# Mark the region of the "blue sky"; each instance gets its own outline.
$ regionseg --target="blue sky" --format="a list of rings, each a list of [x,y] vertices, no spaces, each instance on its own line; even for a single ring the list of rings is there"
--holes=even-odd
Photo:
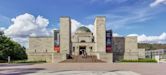
[[[134,20],[130,20],[124,24],[126,26],[113,29],[113,30],[118,33],[121,34],[127,34],[134,33],[141,34],[143,33],[149,35],[158,35],[163,32],[166,32],[166,21],[165,23],[166,15],[166,6],[164,5],[160,5],[155,7],[151,7],[149,6],[154,0],[107,0],[103,1],[105,0],[42,0],[44,1],[38,0],[1,0],[0,3],[0,15],[6,17],[4,18],[2,17],[0,24],[1,27],[8,27],[10,24],[10,19],[22,14],[27,13],[29,13],[35,16],[40,15],[48,19],[49,19],[50,23],[49,27],[51,27],[54,25],[55,27],[59,27],[56,25],[58,25],[59,17],[64,15],[67,16],[71,16],[71,18],[73,18],[79,21],[84,24],[89,24],[93,23],[94,19],[94,18],[87,19],[87,17],[97,15],[103,15],[111,18],[106,19],[108,20],[106,21],[110,21],[110,24],[106,24],[111,28],[112,24],[111,24],[111,19],[113,22],[114,16],[120,16],[124,18],[129,18],[130,16],[137,17],[137,14],[133,14],[136,12],[140,12],[144,11],[146,12],[141,14],[143,15],[146,14],[145,17],[140,18],[139,20],[147,18],[147,20],[139,22],[136,22],[139,19]],[[151,14],[153,15],[148,16],[146,15]],[[113,25],[114,26],[120,26],[118,25]],[[132,21],[135,23],[130,22],[131,21]]]
[[[36,17],[40,15],[44,18],[48,19],[49,22],[47,28],[49,29],[58,28],[59,26],[59,20],[60,16],[69,16],[73,19],[84,25],[88,25],[93,24],[95,16],[106,16],[107,18],[107,29],[111,29],[116,33],[122,35],[126,35],[133,34],[151,36],[160,36],[161,34],[166,32],[166,0],[0,0],[0,25],[1,29],[5,29],[7,30],[13,23],[10,19],[15,18],[20,15],[27,13]]]

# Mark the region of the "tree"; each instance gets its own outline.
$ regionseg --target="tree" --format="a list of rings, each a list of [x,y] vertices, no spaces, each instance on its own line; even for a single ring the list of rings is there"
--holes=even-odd
[[[162,49],[166,49],[166,44],[154,44],[142,43],[138,43],[138,48],[145,48],[147,50],[151,50]]]
[[[20,60],[27,59],[27,56],[25,50],[26,50],[25,47],[23,47],[18,43],[14,41],[2,34],[0,34],[0,60],[7,60],[8,56],[12,57],[11,58],[11,60]]]
[[[5,33],[2,31],[0,31],[0,35],[3,35]]]

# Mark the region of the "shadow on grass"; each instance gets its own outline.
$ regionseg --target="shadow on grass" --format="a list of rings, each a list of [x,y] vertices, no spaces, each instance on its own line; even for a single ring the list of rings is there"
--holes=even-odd
[[[46,70],[43,68],[15,68],[13,69],[6,69],[0,70],[0,75],[23,75],[35,73],[42,70]],[[5,70],[5,74],[4,72]]]
[[[38,64],[36,63],[13,63],[9,64],[7,63],[0,63],[0,67],[7,67],[20,66],[24,66]],[[40,64],[41,64],[41,63],[40,62]]]
[[[25,66],[29,65],[38,64],[46,63],[46,61],[30,61],[24,60],[21,60],[17,61],[12,61],[9,63],[0,63],[0,67],[6,67],[19,66]]]

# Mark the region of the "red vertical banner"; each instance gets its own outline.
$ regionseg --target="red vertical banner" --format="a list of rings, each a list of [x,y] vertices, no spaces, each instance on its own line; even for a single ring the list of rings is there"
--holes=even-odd
[[[108,53],[112,53],[112,30],[108,30],[107,32],[106,30],[106,52]]]
[[[58,54],[60,51],[60,41],[59,36],[60,38],[59,31],[58,30],[54,30],[54,52],[55,50]]]
[[[58,53],[60,52],[60,47],[58,46],[54,46],[54,50]]]

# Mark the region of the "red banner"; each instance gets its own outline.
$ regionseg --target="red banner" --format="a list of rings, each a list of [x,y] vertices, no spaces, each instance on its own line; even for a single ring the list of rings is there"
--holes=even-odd
[[[54,50],[58,53],[60,52],[60,47],[58,46],[54,46]]]
[[[107,46],[106,48],[106,52],[111,53],[112,51],[112,47],[111,46]]]

